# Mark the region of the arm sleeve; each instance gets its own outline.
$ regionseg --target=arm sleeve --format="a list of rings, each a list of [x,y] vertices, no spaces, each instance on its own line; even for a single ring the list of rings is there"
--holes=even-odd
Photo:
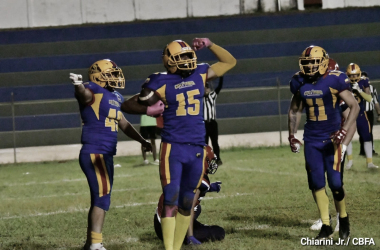
[[[215,90],[216,94],[220,94],[219,93],[223,86],[223,84],[224,78],[223,80],[224,77],[223,76],[219,78],[219,82],[218,86]]]
[[[214,44],[209,47],[209,48],[219,60],[220,61],[216,63],[212,65],[211,64],[211,69],[214,71],[217,76],[222,76],[236,65],[236,60],[228,51],[221,47],[215,44]]]

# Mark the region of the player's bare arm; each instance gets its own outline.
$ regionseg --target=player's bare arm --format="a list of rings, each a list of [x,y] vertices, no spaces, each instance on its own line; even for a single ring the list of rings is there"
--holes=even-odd
[[[207,73],[207,80],[213,79],[214,78],[223,76],[224,74],[235,66],[237,61],[236,60],[228,51],[212,42],[207,38],[195,38],[193,41],[193,47],[195,51],[199,50],[205,47],[209,48],[219,60],[220,61],[210,66]]]
[[[121,106],[121,110],[129,114],[146,114],[147,108],[147,106],[140,103],[138,101],[140,94],[136,94],[123,102]]]
[[[347,134],[342,143],[345,145],[349,144],[356,130],[356,120],[360,109],[357,101],[349,90],[345,90],[341,92],[340,91],[339,95],[342,100],[347,104],[349,108],[349,112],[346,121],[343,126],[343,129],[347,131]]]
[[[79,102],[84,105],[88,104],[93,101],[93,96],[92,92],[88,89],[85,88],[83,84],[82,75],[78,74],[70,73],[70,78],[72,82],[72,83],[75,87],[75,95]]]
[[[297,129],[298,129],[301,118],[303,107],[303,105],[300,93],[298,92],[294,95],[293,95],[288,113],[288,127],[289,135],[293,135],[297,133]]]
[[[299,91],[294,95],[293,95],[288,113],[288,125],[289,135],[288,139],[290,144],[291,150],[294,153],[298,153],[300,152],[300,148],[302,144],[295,136],[296,133],[300,122],[303,108],[303,104],[301,96]]]
[[[156,116],[160,115],[163,111],[164,107],[164,105],[159,94],[155,91],[152,90],[148,88],[143,88],[140,93],[133,96],[127,100],[123,102],[121,106],[121,110],[127,113],[132,114],[146,114],[152,116]]]
[[[129,122],[129,121],[126,120],[124,116],[123,115],[120,121],[119,120],[118,126],[128,137],[136,141],[141,143],[141,144],[145,149],[147,151],[152,151],[152,148],[151,143],[144,139]]]

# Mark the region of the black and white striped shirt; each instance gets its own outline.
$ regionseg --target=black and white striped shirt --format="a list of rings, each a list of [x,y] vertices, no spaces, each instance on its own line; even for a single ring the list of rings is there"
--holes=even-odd
[[[370,90],[372,97],[372,102],[366,102],[366,111],[372,111],[374,108],[374,104],[378,103],[378,96],[376,88],[373,87],[373,85],[369,84]]]
[[[214,90],[207,95],[207,96],[203,98],[204,104],[204,120],[206,121],[215,120],[216,118],[216,107],[215,109],[217,94]]]

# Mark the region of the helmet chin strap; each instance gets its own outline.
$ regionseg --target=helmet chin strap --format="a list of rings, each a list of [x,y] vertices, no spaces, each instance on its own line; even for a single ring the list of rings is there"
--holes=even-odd
[[[306,75],[305,73],[304,78],[305,78],[309,81],[312,81],[313,82],[317,80],[321,75],[319,72],[316,72],[315,74],[311,76],[310,75]]]
[[[188,77],[192,74],[193,70],[183,70],[177,69],[177,71],[175,73],[179,75],[183,78],[187,78]]]

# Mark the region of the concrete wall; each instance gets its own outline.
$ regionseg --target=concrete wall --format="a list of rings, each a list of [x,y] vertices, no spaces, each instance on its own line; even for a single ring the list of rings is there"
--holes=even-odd
[[[223,16],[254,13],[258,11],[269,12],[283,11],[296,8],[304,11],[303,0],[176,0],[178,1],[169,0],[79,0],[0,0],[0,29],[44,27],[55,26],[76,25],[90,23],[101,23],[126,22],[140,20],[156,20],[174,18],[182,18],[212,16]],[[351,7],[357,7],[380,6],[380,0],[322,0],[322,8],[327,9]]]
[[[304,11],[303,0],[195,0],[156,0],[154,1],[148,0],[40,0],[0,0],[0,29],[42,27],[72,25],[91,23],[100,23],[123,22],[142,20],[156,20],[172,18],[182,18],[212,16],[221,16],[253,13],[258,11],[269,12],[283,11],[296,8]],[[380,0],[322,0],[322,8],[327,9],[350,7],[357,7],[380,6]]]

